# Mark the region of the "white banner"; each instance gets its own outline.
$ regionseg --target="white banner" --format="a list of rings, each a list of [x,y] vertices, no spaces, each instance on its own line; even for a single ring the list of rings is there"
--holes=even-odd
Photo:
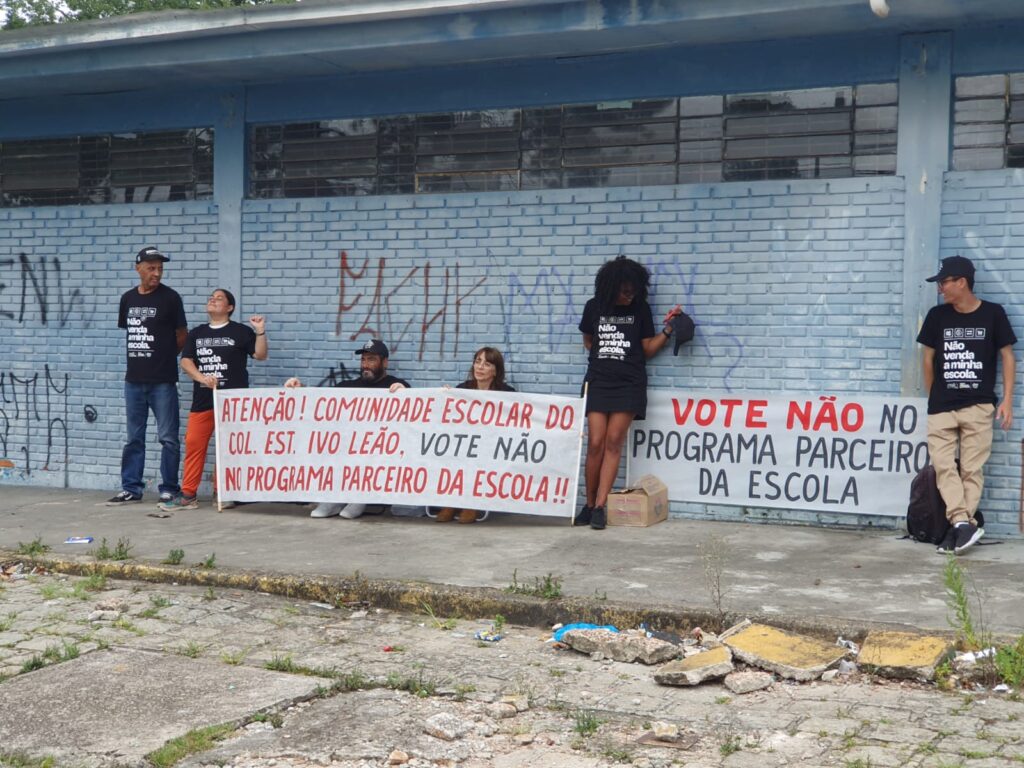
[[[222,498],[235,501],[271,501],[350,502],[444,506],[571,518],[576,495],[584,414],[582,399],[526,393],[501,393],[454,389],[407,389],[392,394],[386,390],[349,388],[233,389],[215,392],[218,487]]]
[[[876,396],[782,395],[699,393],[650,390],[646,420],[634,422],[627,447],[629,480],[651,473],[668,485],[670,500],[704,503],[899,516],[906,514],[910,481],[928,462],[926,435],[926,403],[925,399]]]

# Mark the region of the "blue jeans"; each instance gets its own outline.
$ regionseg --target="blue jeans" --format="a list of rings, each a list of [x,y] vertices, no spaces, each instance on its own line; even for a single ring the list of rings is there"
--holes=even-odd
[[[180,457],[179,422],[179,403],[176,383],[165,383],[149,384],[125,382],[125,394],[127,429],[127,441],[123,450],[121,467],[122,489],[140,496],[144,490],[143,476],[146,448],[146,433],[149,410],[153,411],[157,424],[159,440],[162,446],[160,467],[161,475],[160,492],[178,495],[180,491],[178,472]]]

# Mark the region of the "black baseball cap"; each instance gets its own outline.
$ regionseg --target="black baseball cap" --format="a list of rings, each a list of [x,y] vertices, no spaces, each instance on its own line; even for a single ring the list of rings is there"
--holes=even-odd
[[[378,339],[374,339],[366,342],[355,354],[359,356],[366,354],[373,354],[385,358],[389,358],[389,351],[384,342]]]
[[[168,262],[170,259],[156,248],[151,246],[143,247],[136,255],[135,260],[136,265],[148,261],[153,261],[158,260],[162,262]]]
[[[941,259],[941,266],[940,270],[936,275],[926,278],[926,282],[936,282],[949,277],[957,278],[962,277],[974,278],[975,268],[972,262],[968,258],[958,255]]]

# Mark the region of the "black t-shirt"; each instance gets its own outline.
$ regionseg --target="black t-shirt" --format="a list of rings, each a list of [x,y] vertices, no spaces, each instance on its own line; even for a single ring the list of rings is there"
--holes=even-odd
[[[506,383],[499,385],[492,385],[492,389],[488,391],[517,392],[514,388]],[[476,390],[479,391],[474,382],[464,381],[455,387],[459,389]]]
[[[969,313],[958,313],[952,305],[945,304],[933,307],[928,313],[917,338],[918,342],[935,350],[933,372],[934,378],[928,401],[928,414],[948,412],[977,404],[995,404],[997,400],[995,393],[996,370],[999,350],[1017,341],[1003,307],[995,303],[982,301],[978,309]]]
[[[256,335],[253,329],[240,323],[230,321],[225,325],[215,329],[208,323],[195,327],[189,333],[181,356],[192,360],[201,374],[218,376],[218,389],[247,388],[249,383],[247,367],[248,358],[255,354]],[[213,390],[194,381],[191,412],[205,412],[213,409]]]
[[[636,384],[646,386],[645,357],[641,340],[655,336],[652,314],[649,304],[641,299],[636,299],[627,306],[615,306],[611,312],[601,313],[596,299],[592,298],[586,303],[579,329],[582,333],[591,335],[592,342],[589,354],[589,365],[586,377],[587,381],[601,380],[618,382],[629,385]]]
[[[399,383],[406,387],[411,387],[405,380],[390,375],[386,375],[379,380],[371,382],[366,381],[361,378],[340,382],[336,384],[337,387],[352,388],[381,388],[386,389],[390,388],[392,384]]]
[[[125,381],[135,383],[172,383],[178,380],[176,330],[187,327],[182,301],[178,293],[161,283],[153,292],[142,295],[136,287],[121,295],[118,316],[118,327],[127,329],[126,353],[127,361]]]

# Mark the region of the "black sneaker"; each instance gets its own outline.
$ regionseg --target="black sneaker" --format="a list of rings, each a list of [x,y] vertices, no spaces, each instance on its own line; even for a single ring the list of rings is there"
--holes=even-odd
[[[950,526],[947,530],[946,534],[943,540],[936,548],[936,552],[940,554],[953,554],[955,543],[955,532],[954,527]]]
[[[110,499],[105,503],[109,506],[119,506],[142,501],[142,496],[134,494],[128,491],[123,490]]]
[[[592,509],[591,516],[590,527],[595,530],[603,530],[606,526],[607,515],[605,506],[597,506]]]
[[[592,517],[593,508],[587,505],[584,505],[572,521],[572,525],[575,527],[580,527],[589,525],[591,521]]]
[[[955,537],[954,552],[958,556],[975,544],[984,534],[984,529],[976,526],[970,523],[962,523],[954,526]]]

